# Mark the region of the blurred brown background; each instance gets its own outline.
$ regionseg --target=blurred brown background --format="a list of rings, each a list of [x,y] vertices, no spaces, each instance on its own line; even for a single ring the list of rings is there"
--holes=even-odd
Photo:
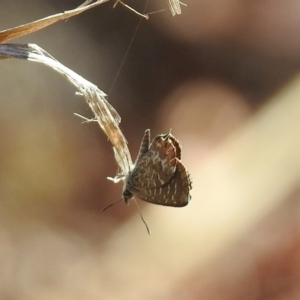
[[[182,209],[157,206],[138,201],[144,216],[153,233],[149,238],[133,202],[128,206],[119,204],[102,214],[101,209],[121,197],[122,185],[116,185],[105,178],[116,174],[117,167],[110,144],[97,124],[83,124],[73,113],[92,118],[89,107],[64,78],[42,65],[12,59],[1,61],[0,142],[0,299],[194,299],[217,300],[238,299],[285,300],[300,299],[299,177],[300,123],[300,81],[297,76],[300,65],[300,2],[295,0],[285,1],[256,1],[186,0],[187,7],[182,6],[182,15],[172,17],[165,0],[150,0],[147,12],[167,9],[163,13],[150,14],[150,21],[143,20],[116,81],[112,86],[122,60],[139,22],[139,17],[120,5],[113,9],[113,1],[14,42],[37,43],[62,63],[95,84],[109,95],[108,99],[122,117],[121,126],[134,160],[145,128],[150,128],[153,136],[171,130],[183,145],[183,160],[193,179],[192,202]],[[79,6],[81,1],[29,0],[1,0],[0,30],[9,28]],[[146,1],[130,0],[125,2],[142,13]]]

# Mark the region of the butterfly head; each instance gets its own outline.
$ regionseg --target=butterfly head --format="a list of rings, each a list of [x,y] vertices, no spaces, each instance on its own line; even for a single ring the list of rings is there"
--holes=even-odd
[[[126,188],[123,192],[122,197],[123,195],[123,200],[124,200],[127,205],[128,203],[128,201],[133,198],[133,193],[132,193],[127,189]]]

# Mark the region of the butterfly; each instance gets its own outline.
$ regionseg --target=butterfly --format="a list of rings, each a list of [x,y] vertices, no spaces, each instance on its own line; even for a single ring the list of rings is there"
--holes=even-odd
[[[123,199],[126,203],[134,197],[136,197],[147,202],[166,206],[181,207],[186,206],[191,199],[190,192],[192,188],[190,176],[181,161],[181,146],[178,140],[170,133],[157,135],[150,144],[150,130],[147,129],[142,140],[138,156],[132,169],[129,173],[125,175],[123,194]]]

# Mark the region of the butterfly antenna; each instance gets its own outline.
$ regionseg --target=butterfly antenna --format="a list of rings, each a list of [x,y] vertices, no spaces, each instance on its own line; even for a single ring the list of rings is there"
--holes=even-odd
[[[119,200],[115,202],[110,204],[104,208],[102,209],[102,213],[103,212],[109,208],[120,202],[124,200],[123,198],[121,199],[119,199]]]
[[[136,200],[133,198],[134,201],[137,207],[141,218],[146,228],[149,235],[151,235],[151,232],[144,218],[143,217],[141,210]]]

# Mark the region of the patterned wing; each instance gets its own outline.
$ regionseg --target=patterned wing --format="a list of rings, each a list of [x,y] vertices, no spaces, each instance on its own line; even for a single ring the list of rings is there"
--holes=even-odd
[[[169,137],[171,140],[175,148],[176,152],[176,156],[180,161],[181,159],[181,145],[179,141],[170,133],[169,132]]]
[[[156,138],[169,139],[172,143],[175,148],[175,153],[176,153],[175,155],[180,161],[181,157],[181,145],[179,141],[169,132],[170,133],[158,135]]]
[[[139,153],[135,162],[135,165],[138,164],[138,163],[144,155],[148,152],[149,148],[150,140],[150,129],[147,129],[145,132],[140,146]]]
[[[145,153],[137,163],[134,168],[128,179],[126,185],[126,189],[134,193],[140,190],[146,189],[150,189],[161,186],[169,182],[174,175],[176,168],[176,150],[171,140],[165,135],[158,135],[153,141],[147,153]]]
[[[170,181],[162,186],[153,188],[154,189],[141,190],[133,194],[142,200],[152,203],[166,206],[181,207],[186,206],[189,202],[191,198],[189,193],[192,187],[190,178],[188,173],[183,165],[177,158],[176,170],[174,175]]]

